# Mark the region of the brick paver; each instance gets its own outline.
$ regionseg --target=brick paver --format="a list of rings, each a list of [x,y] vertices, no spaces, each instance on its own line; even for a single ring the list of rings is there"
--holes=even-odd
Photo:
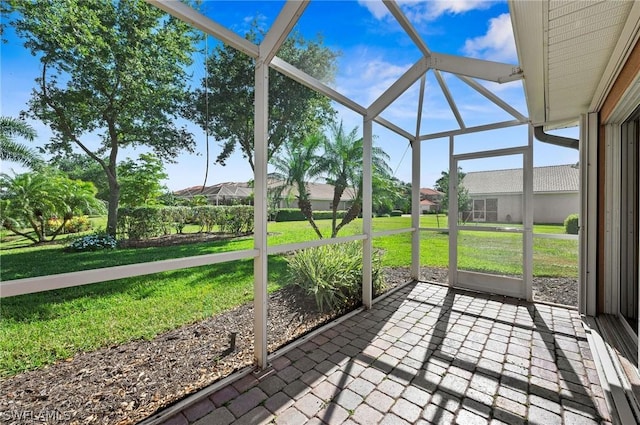
[[[573,425],[607,423],[611,421],[580,317],[575,310],[559,307],[475,294],[426,283],[412,283],[375,304],[373,309],[362,312],[314,337],[309,341],[272,361],[272,372],[263,377],[252,374],[222,389],[167,421],[165,425],[249,423],[306,424],[387,424],[422,423],[486,425],[514,424]]]

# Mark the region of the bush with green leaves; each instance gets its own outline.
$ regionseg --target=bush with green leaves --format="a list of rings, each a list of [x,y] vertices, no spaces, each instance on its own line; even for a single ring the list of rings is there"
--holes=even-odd
[[[194,222],[200,226],[199,232],[205,232],[210,233],[214,231],[214,226],[220,221],[220,217],[222,212],[221,208],[213,205],[197,205],[192,207],[192,217]]]
[[[220,217],[220,221],[218,223],[221,232],[238,235],[253,232],[254,224],[254,210],[252,206],[239,205],[235,206],[216,207],[221,209],[222,213]]]
[[[193,211],[191,207],[185,206],[166,206],[162,208],[162,214],[164,218],[164,221],[169,230],[172,226],[178,234],[182,234],[185,227],[192,219],[193,215]],[[164,234],[170,234],[170,231],[168,231]]]
[[[79,252],[94,251],[110,249],[115,249],[117,246],[117,242],[115,238],[105,233],[96,233],[87,235],[73,239],[66,248],[66,251],[71,252]]]
[[[564,223],[565,231],[568,234],[572,234],[577,235],[579,232],[579,215],[577,214],[571,214],[565,219]]]
[[[288,260],[289,283],[297,285],[314,297],[320,311],[331,310],[340,310],[356,304],[361,300],[363,257],[362,243],[356,241],[347,243],[310,248],[296,252]],[[380,251],[375,251],[372,257],[372,278],[374,295],[380,293],[384,288],[384,277],[382,271],[382,255]]]
[[[166,218],[162,211],[163,207],[151,206],[143,207],[127,207],[119,208],[118,213],[118,227],[119,233],[132,240],[140,240],[159,236],[163,234],[166,228],[165,219]]]
[[[301,221],[307,220],[299,208],[280,208],[275,215],[275,221],[278,222]],[[312,212],[314,220],[331,219],[333,212],[331,211],[314,211]],[[346,212],[345,210],[337,210],[337,218],[341,219],[345,216]]]

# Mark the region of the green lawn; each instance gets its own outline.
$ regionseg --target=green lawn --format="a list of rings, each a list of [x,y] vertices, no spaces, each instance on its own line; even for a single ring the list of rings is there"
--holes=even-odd
[[[78,353],[142,338],[152,338],[161,332],[205,318],[253,299],[253,263],[250,259],[228,263],[187,269],[2,299],[0,306],[0,376],[6,376],[43,366]],[[14,248],[20,241],[6,242],[6,235],[1,248],[2,280],[15,279],[89,269],[253,248],[253,240],[248,237],[231,240],[159,248],[127,249],[100,252],[64,253],[62,245]],[[460,233],[460,265],[465,268],[511,274],[521,273],[521,235],[465,231]],[[577,241],[546,239],[535,239],[535,275],[577,276]],[[374,246],[384,251],[384,266],[408,266],[410,261],[411,234],[400,234],[374,238]],[[421,233],[421,265],[448,267],[448,235],[444,232],[426,231]],[[315,235],[306,222],[269,223],[269,245],[275,245],[315,239]],[[269,290],[274,291],[286,284],[286,261],[283,255],[269,258]],[[374,218],[374,232],[409,227],[410,217]],[[362,222],[358,219],[341,231],[340,236],[360,233]],[[437,227],[435,216],[421,216],[421,227]],[[326,233],[330,227],[330,220],[321,220],[318,224]],[[553,226],[544,232],[562,233],[562,226]],[[445,227],[445,219],[440,216],[440,226]]]

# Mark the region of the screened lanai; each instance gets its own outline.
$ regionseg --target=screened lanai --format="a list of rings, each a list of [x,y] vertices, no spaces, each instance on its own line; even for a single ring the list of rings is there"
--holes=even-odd
[[[281,46],[305,22],[317,22],[318,27],[344,24],[344,37],[355,36],[361,28],[348,28],[349,9],[356,2],[255,2],[253,6],[278,10],[258,44],[244,37],[241,23],[225,27],[216,21],[215,2],[205,2],[200,10],[181,2],[152,1],[148,3],[254,60],[253,137],[253,190],[254,234],[250,248],[60,274],[3,281],[2,298],[128,278],[207,267],[220,274],[251,265],[253,273],[252,310],[252,365],[215,379],[215,383],[185,391],[182,400],[151,413],[145,423],[299,423],[303,422],[414,423],[420,419],[430,423],[526,423],[624,423],[635,415],[629,409],[619,414],[599,378],[602,367],[594,363],[580,314],[595,314],[594,265],[595,227],[593,213],[596,201],[584,191],[593,189],[593,149],[586,151],[581,143],[592,130],[580,99],[567,106],[580,89],[559,95],[546,84],[556,67],[543,68],[533,53],[545,53],[545,67],[555,52],[547,41],[529,47],[528,27],[573,26],[575,19],[560,24],[554,16],[596,13],[588,6],[565,12],[553,9],[555,2],[545,2],[544,13],[530,20],[522,3],[510,2],[508,19],[513,27],[519,63],[507,63],[435,50],[429,47],[430,30],[404,2],[386,0],[369,6],[379,19],[367,24],[382,37],[401,31],[406,37],[397,50],[397,70],[365,48],[359,60],[381,79],[372,87],[361,85],[357,73],[348,81],[325,81],[324,76],[302,71],[279,57]],[[292,242],[275,239],[269,228],[268,183],[270,168],[269,101],[273,101],[270,70],[326,97],[341,115],[359,124],[362,140],[362,225],[354,234]],[[310,248],[352,242],[362,243],[362,307],[277,350],[269,342],[269,286],[278,272],[276,256]],[[541,143],[553,146],[556,154],[578,159],[581,175],[581,232],[579,236],[534,234],[534,158]],[[398,166],[410,170],[411,210],[409,227],[376,227],[374,221],[373,152],[376,145],[405,147],[408,160]],[[576,260],[571,266],[579,275],[577,308],[533,303],[534,243],[546,240],[565,239]],[[453,170],[516,169],[521,177],[510,194],[522,215],[496,224],[485,218],[499,208],[489,196],[473,202],[471,212],[457,210],[463,184]],[[407,282],[385,296],[375,298],[373,284],[374,242],[399,235],[410,248]],[[449,170],[447,226],[426,227],[421,224],[420,193],[424,174]],[[445,285],[426,284],[422,271],[428,264],[429,243],[425,235],[446,234],[447,262]],[[634,2],[620,2],[610,16],[615,35],[602,50],[613,50]],[[504,268],[486,269],[473,263],[477,251],[493,251]],[[548,132],[576,125],[581,129],[580,140]],[[446,164],[432,164],[430,154],[438,150],[446,152]],[[433,110],[432,96],[437,96],[447,108]],[[606,60],[599,63],[598,74],[608,67]],[[482,400],[482,392],[496,395],[490,400]],[[511,102],[515,90],[522,92],[519,100]],[[504,235],[514,236],[501,246]],[[341,390],[343,399],[332,398]],[[439,356],[426,360],[436,350]]]

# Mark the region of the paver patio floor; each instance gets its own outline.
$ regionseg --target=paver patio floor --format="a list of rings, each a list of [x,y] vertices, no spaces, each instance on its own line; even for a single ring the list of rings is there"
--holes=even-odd
[[[424,282],[416,282],[408,285],[375,304],[371,310],[364,311],[327,330],[272,362],[272,371],[258,379],[250,375],[226,387],[168,420],[165,424],[250,424],[265,423],[288,424],[316,423],[337,424],[405,424],[409,423],[466,424],[568,424],[584,425],[611,422],[579,314],[571,309],[467,292]]]

